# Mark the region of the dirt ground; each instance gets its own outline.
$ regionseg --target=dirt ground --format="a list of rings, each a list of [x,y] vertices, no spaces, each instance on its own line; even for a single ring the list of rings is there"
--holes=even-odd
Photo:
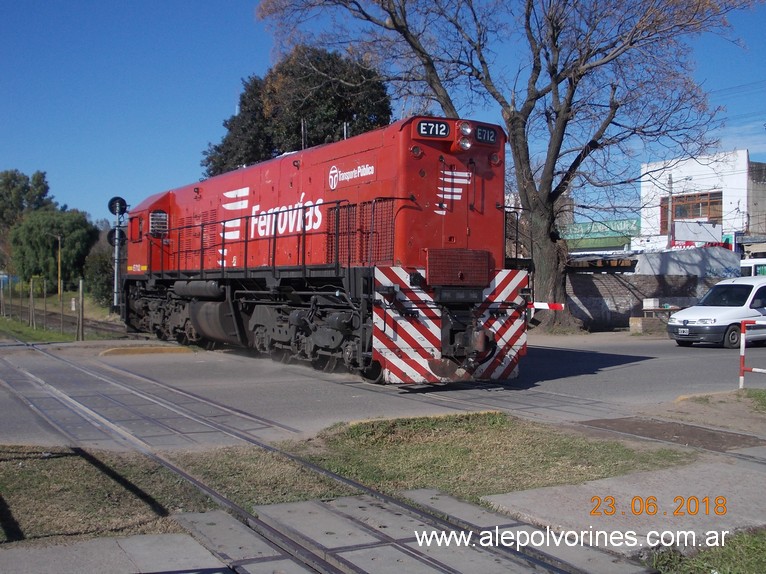
[[[671,403],[666,403],[641,413],[642,416],[666,419],[696,425],[708,426],[726,430],[737,433],[750,434],[766,438],[766,412],[756,410],[753,401],[737,391],[681,398]]]
[[[731,392],[682,398],[671,403],[654,405],[638,412],[633,417],[596,419],[579,423],[597,436],[604,430],[623,433],[627,436],[636,436],[719,452],[766,446],[766,412],[757,410],[754,402],[739,392]]]

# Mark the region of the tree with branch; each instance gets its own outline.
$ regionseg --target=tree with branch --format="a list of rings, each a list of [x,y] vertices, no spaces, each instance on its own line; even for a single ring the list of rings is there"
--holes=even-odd
[[[208,176],[213,176],[288,152],[343,139],[347,135],[356,134],[389,124],[391,114],[390,101],[385,84],[374,69],[366,65],[364,60],[342,55],[338,52],[298,45],[271,68],[263,79],[253,76],[243,82],[244,90],[240,97],[238,112],[223,123],[227,131],[220,143],[209,145],[202,163]]]
[[[631,159],[650,149],[653,160],[704,154],[717,142],[709,135],[717,123],[717,110],[709,108],[705,93],[692,77],[689,40],[703,33],[726,33],[728,13],[753,5],[758,0],[520,0],[516,2],[484,0],[262,0],[257,14],[274,23],[279,38],[328,47],[347,42],[374,64],[394,89],[397,97],[414,111],[431,110],[435,104],[449,118],[484,108],[498,111],[509,137],[511,187],[520,207],[536,269],[536,298],[564,302],[566,247],[559,234],[559,212],[575,204],[574,197],[582,195],[590,205],[614,205],[619,193],[641,176]],[[323,24],[320,32],[315,25],[317,15]]]

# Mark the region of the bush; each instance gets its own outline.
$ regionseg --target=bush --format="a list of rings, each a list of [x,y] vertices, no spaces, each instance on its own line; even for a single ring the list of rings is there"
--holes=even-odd
[[[110,306],[113,300],[114,280],[114,255],[110,250],[99,244],[91,252],[87,257],[85,262],[84,273],[85,284],[88,292],[97,305]]]

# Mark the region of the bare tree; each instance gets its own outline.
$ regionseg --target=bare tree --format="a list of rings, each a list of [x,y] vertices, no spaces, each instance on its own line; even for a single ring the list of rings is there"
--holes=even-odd
[[[535,258],[537,298],[564,301],[566,252],[557,229],[557,211],[564,205],[577,204],[566,196],[587,194],[586,204],[597,205],[615,204],[615,190],[640,177],[632,157],[651,149],[653,159],[702,154],[716,143],[710,136],[717,112],[709,108],[704,92],[692,78],[688,41],[701,33],[725,33],[728,13],[755,4],[758,0],[476,0],[262,0],[257,14],[274,22],[280,38],[329,45],[345,43],[374,60],[392,85],[401,101],[437,104],[450,117],[488,105],[497,106],[509,136],[512,179],[523,213]]]

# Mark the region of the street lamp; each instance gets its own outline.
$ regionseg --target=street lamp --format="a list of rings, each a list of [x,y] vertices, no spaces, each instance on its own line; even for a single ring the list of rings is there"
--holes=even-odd
[[[63,235],[59,234],[48,233],[46,234],[57,239],[58,243],[57,265],[58,271],[58,277],[57,288],[59,301],[63,300],[62,299],[62,292],[61,269],[61,244],[62,236]]]

